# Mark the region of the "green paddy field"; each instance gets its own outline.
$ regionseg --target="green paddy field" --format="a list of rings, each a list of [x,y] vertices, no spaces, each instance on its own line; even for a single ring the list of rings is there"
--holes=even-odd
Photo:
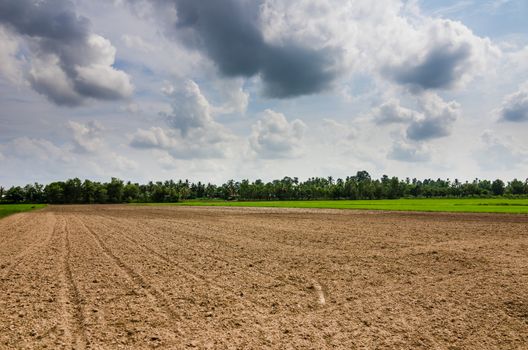
[[[514,213],[521,214],[528,214],[528,199],[516,199],[494,198],[492,199],[408,199],[386,200],[325,200],[303,201],[207,201],[198,200],[186,201],[177,203],[141,204],[142,205],[166,205],[189,206],[217,206],[240,207],[266,207],[289,208],[317,208],[340,209],[377,210],[400,211],[450,212]]]
[[[13,214],[41,208],[45,207],[47,205],[41,204],[0,204],[0,218]]]

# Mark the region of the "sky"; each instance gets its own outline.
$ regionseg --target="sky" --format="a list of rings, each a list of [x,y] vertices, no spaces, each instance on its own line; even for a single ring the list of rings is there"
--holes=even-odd
[[[374,178],[383,175],[417,178],[482,179],[527,179],[528,171],[528,0],[112,0],[0,0],[0,185],[7,186],[49,182],[76,177],[107,182],[112,177],[138,182],[177,179],[221,183],[229,179],[271,180],[288,176],[304,179],[315,176],[345,177],[366,169]]]

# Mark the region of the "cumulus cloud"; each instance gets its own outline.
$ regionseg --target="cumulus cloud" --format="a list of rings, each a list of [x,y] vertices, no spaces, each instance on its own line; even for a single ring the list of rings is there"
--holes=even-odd
[[[387,124],[402,123],[411,122],[422,117],[421,114],[415,111],[401,106],[398,100],[392,97],[390,100],[384,103],[378,107],[373,111],[374,121],[378,124],[382,125]]]
[[[262,117],[253,127],[252,133],[250,137],[250,145],[253,151],[262,158],[272,159],[275,158],[292,158],[300,155],[302,146],[301,142],[304,136],[306,126],[301,120],[296,119],[289,123],[284,114],[268,109],[263,113]]]
[[[260,8],[263,1],[221,0],[210,2],[187,0],[160,0],[155,3],[167,12],[176,11],[176,22],[171,24],[173,33],[187,46],[205,53],[215,64],[223,75],[229,77],[245,77],[260,76],[264,85],[264,94],[270,97],[284,98],[315,93],[322,91],[329,87],[338,74],[335,49],[329,48],[314,49],[308,43],[304,44],[293,41],[274,43],[266,40],[260,25]]]
[[[92,121],[85,124],[80,123],[72,121],[68,121],[68,127],[72,133],[72,138],[75,146],[74,151],[81,153],[91,153],[95,152],[101,148],[103,143],[102,138],[102,132],[104,129],[100,123],[96,121]]]
[[[162,114],[165,118],[169,128],[153,127],[149,129],[138,129],[131,137],[130,145],[135,148],[152,149],[162,149],[168,151],[171,156],[184,159],[197,158],[221,158],[226,156],[228,149],[228,144],[232,141],[233,137],[223,126],[215,121],[212,114],[214,109],[193,80],[186,80],[181,88],[176,88],[172,86],[165,88],[165,94],[172,98],[172,112]]]
[[[416,63],[407,62],[401,66],[397,67],[393,67],[389,73],[395,81],[401,84],[410,86],[417,89],[440,89],[451,88],[465,73],[465,68],[464,64],[468,59],[471,53],[471,48],[469,44],[464,44],[457,47],[450,44],[443,45],[445,46],[434,47],[421,59]]]
[[[221,134],[215,134],[203,129],[193,129],[187,136],[183,136],[179,130],[165,129],[158,127],[152,127],[149,129],[138,129],[131,137],[130,145],[135,148],[142,149],[158,149],[167,151],[173,158],[180,159],[205,159],[222,158],[226,157],[231,137]]]
[[[342,55],[333,57],[341,60],[348,71],[341,73],[362,72],[378,74],[400,85],[408,87],[414,92],[435,89],[449,89],[463,85],[475,76],[485,72],[494,58],[499,57],[501,52],[489,39],[479,37],[463,24],[452,20],[431,17],[421,14],[414,1],[407,2],[391,0],[381,0],[377,1],[361,0],[352,1],[332,0],[318,2],[310,0],[287,1],[279,0],[267,0],[261,7],[266,39],[274,42],[287,40],[293,38],[297,42],[308,43],[312,47],[336,47]]]
[[[411,143],[403,141],[398,141],[393,144],[388,156],[389,159],[406,162],[425,162],[431,159],[429,148],[425,145],[421,143]]]
[[[420,44],[397,64],[390,64],[382,68],[385,74],[399,84],[410,87],[411,91],[419,92],[424,90],[439,89],[449,89],[463,84],[479,73],[486,67],[490,57],[498,56],[501,52],[492,45],[491,41],[474,35],[468,28],[461,23],[445,19],[429,19],[423,29],[426,33],[425,37],[421,38]]]
[[[124,98],[132,95],[133,87],[127,74],[114,68],[116,50],[108,40],[92,32],[91,23],[87,18],[76,15],[73,3],[67,0],[22,0],[16,1],[0,0],[0,25],[4,26],[13,37],[26,42],[30,55],[31,68],[29,72],[29,82],[36,91],[44,95],[56,104],[70,106],[80,105],[88,99],[113,100]]]
[[[420,98],[420,108],[423,114],[423,116],[412,121],[408,128],[406,133],[408,138],[412,140],[419,141],[444,137],[450,135],[454,123],[457,119],[460,113],[460,105],[455,101],[446,102],[437,95],[435,94],[427,94]]]
[[[432,93],[423,93],[417,97],[417,109],[415,110],[401,106],[399,101],[394,98],[374,109],[372,113],[375,123],[379,125],[396,124],[402,124],[407,126],[406,131],[406,136],[409,140],[416,141],[424,141],[444,137],[450,135],[454,122],[458,119],[460,112],[460,105],[454,101],[446,102],[436,94]]]
[[[305,0],[292,1],[276,0],[222,0],[211,2],[188,0],[159,0],[151,2],[144,0],[128,0],[132,8],[152,6],[155,10],[151,12],[156,22],[164,24],[169,37],[175,37],[188,48],[201,53],[212,61],[224,77],[260,77],[265,95],[272,97],[286,98],[322,92],[333,86],[336,80],[352,77],[354,72],[380,74],[384,77],[417,93],[424,90],[449,89],[463,85],[475,76],[486,71],[492,58],[501,54],[488,38],[481,38],[460,22],[426,16],[413,9],[412,3],[393,0],[358,0],[354,1],[332,0],[321,1]]]
[[[528,85],[525,85],[516,92],[506,97],[503,102],[502,106],[499,111],[501,121],[514,122],[528,122]]]
[[[215,123],[211,114],[212,110],[211,106],[206,98],[202,93],[198,85],[193,80],[188,80],[184,82],[182,89],[178,90],[168,88],[165,92],[171,96],[173,100],[172,107],[172,112],[164,115],[167,119],[168,124],[173,128],[180,130],[184,136],[188,134],[189,130],[200,128],[207,128],[211,126]]]

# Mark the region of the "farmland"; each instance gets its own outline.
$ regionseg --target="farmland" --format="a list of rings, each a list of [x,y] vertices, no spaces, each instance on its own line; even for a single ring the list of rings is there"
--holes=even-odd
[[[308,208],[331,209],[363,209],[372,210],[405,211],[444,212],[505,213],[524,213],[528,214],[528,199],[489,198],[485,199],[408,199],[386,200],[324,200],[302,201],[208,201],[197,200],[176,203],[150,204],[151,205],[170,205],[193,206],[221,206],[244,207],[265,207],[288,208]]]
[[[115,206],[49,206],[42,210],[8,216],[0,221],[0,348],[261,348],[367,348],[390,349],[396,348],[519,349],[528,347],[528,215],[422,213],[313,209],[247,208],[212,208],[181,206]]]

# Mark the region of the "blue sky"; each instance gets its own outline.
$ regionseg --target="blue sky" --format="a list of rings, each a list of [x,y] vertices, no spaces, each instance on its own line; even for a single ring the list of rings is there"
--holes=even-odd
[[[217,183],[229,179],[327,176],[344,177],[365,169],[375,176],[388,175],[417,178],[528,178],[528,2],[521,0],[404,1],[330,0],[231,0],[201,1],[179,0],[41,0],[0,0],[0,186],[18,185],[36,181],[45,183],[71,177],[106,180],[113,176],[138,182],[184,178]]]

